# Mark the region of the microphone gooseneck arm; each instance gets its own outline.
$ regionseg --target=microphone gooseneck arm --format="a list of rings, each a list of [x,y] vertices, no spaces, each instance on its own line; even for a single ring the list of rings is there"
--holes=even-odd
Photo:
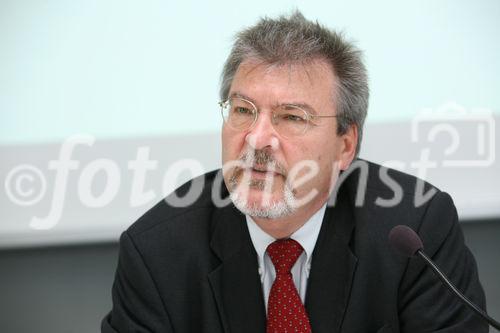
[[[500,323],[498,322],[473,303],[455,287],[451,281],[445,276],[431,259],[420,249],[415,253],[425,261],[425,262],[450,291],[452,292],[458,297],[470,308],[477,314],[481,316],[485,320],[493,327],[500,331]]]

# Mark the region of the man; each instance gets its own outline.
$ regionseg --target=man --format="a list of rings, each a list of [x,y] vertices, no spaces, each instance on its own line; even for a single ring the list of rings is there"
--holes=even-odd
[[[400,257],[388,246],[387,235],[393,226],[404,223],[419,232],[430,256],[443,268],[460,290],[483,308],[485,302],[472,255],[465,246],[454,206],[449,196],[425,183],[425,193],[436,192],[429,200],[415,200],[418,181],[413,177],[357,159],[368,102],[367,78],[359,50],[339,35],[295,13],[289,17],[260,20],[258,24],[239,33],[222,75],[221,104],[224,123],[222,131],[223,171],[209,173],[182,186],[170,197],[187,198],[199,188],[202,192],[189,206],[174,204],[168,198],[155,206],[121,236],[120,256],[113,289],[113,308],[102,324],[102,332],[408,332],[487,332],[487,327],[446,290],[421,261]]]

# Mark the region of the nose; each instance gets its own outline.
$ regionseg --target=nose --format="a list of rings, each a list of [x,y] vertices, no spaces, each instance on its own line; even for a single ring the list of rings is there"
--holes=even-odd
[[[270,149],[274,151],[279,148],[279,141],[278,136],[272,124],[272,120],[271,115],[264,113],[260,113],[255,124],[247,134],[245,140],[250,147],[256,150],[266,149]]]

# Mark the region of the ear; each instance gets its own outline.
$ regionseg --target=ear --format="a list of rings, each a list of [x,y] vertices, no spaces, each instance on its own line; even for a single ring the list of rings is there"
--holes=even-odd
[[[358,131],[357,127],[353,123],[349,128],[344,134],[339,137],[341,144],[340,148],[341,148],[339,157],[340,165],[340,170],[345,170],[349,167],[353,160],[356,154],[357,145],[358,141]]]

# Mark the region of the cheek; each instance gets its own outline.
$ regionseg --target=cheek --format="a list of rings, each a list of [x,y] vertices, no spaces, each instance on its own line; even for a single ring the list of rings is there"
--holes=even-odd
[[[285,143],[281,145],[284,157],[289,167],[289,168],[298,167],[306,161],[315,161],[321,168],[321,161],[318,160],[324,157],[317,151],[317,147],[312,146],[310,143],[304,141],[302,142],[293,142]]]
[[[222,141],[222,152],[223,162],[227,161],[237,159],[241,153],[244,146],[245,140],[245,136],[240,133],[235,133],[230,130],[224,129],[223,128],[221,137]]]
[[[320,174],[326,173],[330,173],[332,169],[333,165],[338,158],[337,150],[335,146],[330,144],[326,143],[321,147],[320,151],[316,151],[311,155],[310,159],[315,160],[318,165]]]

